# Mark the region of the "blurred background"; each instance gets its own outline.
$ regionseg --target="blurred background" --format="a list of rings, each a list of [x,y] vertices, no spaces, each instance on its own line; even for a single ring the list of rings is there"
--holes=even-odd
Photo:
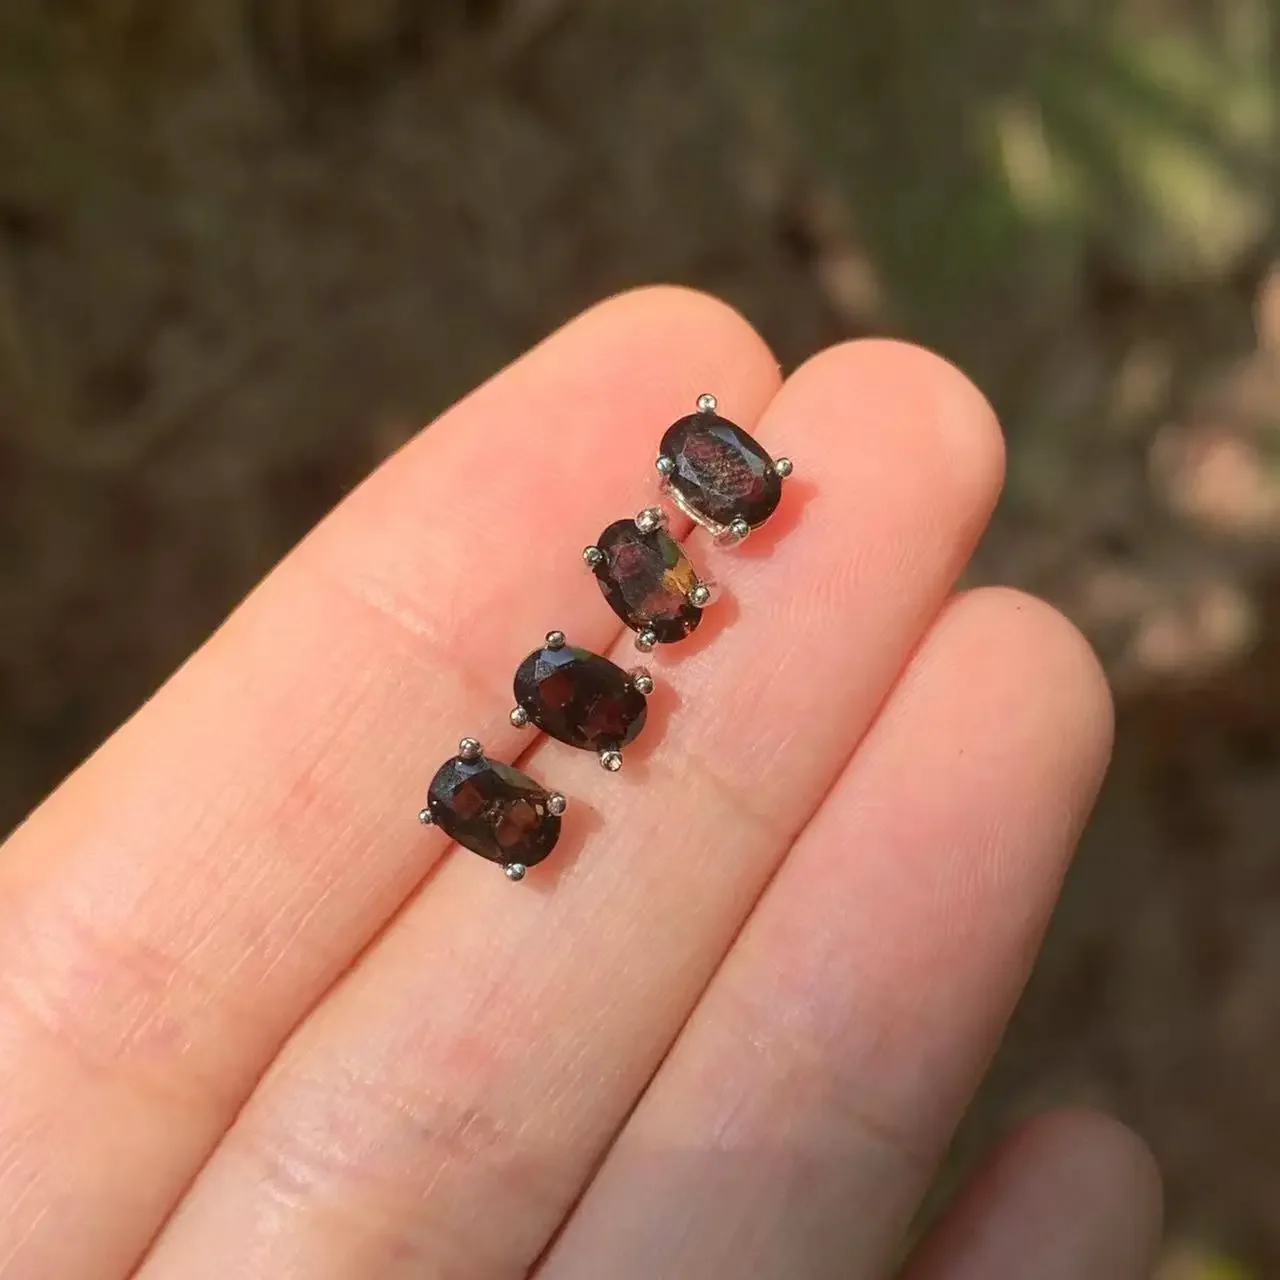
[[[1152,1142],[1168,1175],[1171,1231],[1162,1280],[1234,1280],[1280,1273],[1280,0],[188,0],[4,0],[0,29],[0,827],[11,826],[149,693],[304,530],[376,462],[457,395],[602,293],[661,278],[716,290],[746,311],[789,367],[826,342],[868,333],[904,334],[938,347],[968,369],[1002,411],[1011,451],[1010,487],[972,578],[1013,582],[1055,600],[1089,633],[1108,663],[1121,705],[1117,763],[1039,970],[943,1185],[1009,1120],[1057,1099],[1094,1101],[1123,1115]]]

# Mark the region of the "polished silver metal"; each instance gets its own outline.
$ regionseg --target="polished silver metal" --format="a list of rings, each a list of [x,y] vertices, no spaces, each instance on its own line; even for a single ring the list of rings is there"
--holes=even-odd
[[[655,686],[655,682],[649,669],[643,666],[637,666],[630,671],[631,682],[636,691],[646,697],[652,694]]]
[[[553,792],[548,795],[547,802],[547,806],[548,812],[555,816],[562,816],[566,811],[568,804],[567,798],[561,793],[557,792]]]
[[[713,594],[711,589],[706,583],[697,583],[690,592],[688,598],[691,604],[700,609],[704,609],[712,602]]]
[[[651,653],[659,641],[656,633],[650,629],[639,631],[635,638],[635,646],[641,653]]]
[[[523,707],[517,706],[510,713],[509,718],[512,725],[518,729],[522,729],[528,726],[531,718],[527,710]]]
[[[623,759],[621,752],[614,750],[607,750],[600,753],[600,764],[608,772],[615,773],[622,769]]]
[[[604,554],[599,547],[592,545],[585,548],[582,554],[584,560],[588,567],[594,569],[604,562],[605,558]]]
[[[677,465],[674,459],[665,455],[659,455],[655,464],[657,470],[664,480],[668,480],[677,471]]]
[[[510,881],[518,883],[524,879],[527,874],[528,869],[524,864],[516,863],[512,863],[504,867],[505,874]]]
[[[795,466],[790,458],[782,457],[775,460],[773,464],[773,472],[781,479],[786,479],[792,475]]]
[[[474,738],[464,737],[459,744],[458,754],[461,759],[468,762],[473,762],[479,760],[483,754],[482,744]]]
[[[647,508],[638,513],[635,519],[636,528],[642,533],[649,534],[666,528],[670,520],[664,509],[655,506]]]
[[[433,818],[430,812],[429,808],[423,808],[418,815],[418,821],[425,826],[429,826],[433,824]]]
[[[706,517],[687,502],[678,487],[664,482],[663,488],[666,495],[679,510],[697,524],[706,529],[713,537],[720,538],[726,533],[726,527]]]
[[[715,536],[718,543],[724,546],[734,546],[745,540],[751,532],[751,527],[745,519],[740,517],[734,519],[728,527],[721,526]]]
[[[559,650],[565,648],[567,641],[565,634],[560,631],[554,630],[546,634],[545,643],[547,648],[553,650]]]
[[[718,399],[714,394],[708,393],[702,393],[697,400],[697,408],[698,412],[706,414],[712,414],[716,412],[718,408]]]

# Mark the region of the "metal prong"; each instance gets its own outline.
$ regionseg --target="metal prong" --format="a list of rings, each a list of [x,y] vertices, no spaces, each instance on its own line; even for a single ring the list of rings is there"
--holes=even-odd
[[[742,542],[751,532],[750,526],[746,520],[740,517],[734,519],[728,527],[723,530],[716,540],[723,545],[732,546]]]
[[[523,864],[519,863],[513,863],[505,866],[504,869],[505,874],[510,881],[518,883],[524,879],[527,873],[528,868]]]
[[[792,460],[786,457],[782,457],[775,460],[773,464],[773,468],[774,472],[779,478],[784,480],[792,475],[794,468]]]
[[[718,399],[714,394],[708,393],[702,393],[697,400],[697,406],[698,412],[706,414],[712,414],[716,412],[718,408]]]
[[[665,479],[669,479],[677,471],[677,465],[673,458],[665,455],[660,455],[656,460],[655,466],[660,475]]]
[[[466,737],[459,742],[458,756],[464,761],[473,762],[479,759],[483,753],[482,744],[474,738]]]
[[[546,648],[553,650],[559,650],[564,648],[567,642],[565,634],[560,631],[555,630],[548,632],[545,640]]]
[[[547,802],[547,806],[548,812],[554,816],[562,816],[566,811],[568,804],[567,798],[561,793],[557,792],[553,792],[548,795]]]
[[[616,773],[622,768],[623,760],[622,754],[615,750],[605,750],[600,753],[600,764],[607,772]]]
[[[584,561],[588,567],[593,569],[602,564],[605,558],[604,553],[596,546],[592,545],[585,548],[582,554]]]
[[[650,629],[646,629],[637,634],[635,640],[635,646],[641,653],[649,653],[655,648],[658,642],[658,638],[655,632]]]
[[[641,511],[635,518],[635,523],[640,532],[647,534],[652,533],[667,526],[669,519],[666,512],[660,507],[650,507]]]
[[[656,683],[647,667],[637,666],[631,670],[630,675],[632,686],[641,694],[646,697],[652,694]]]
[[[418,815],[418,821],[424,826],[429,826],[433,824],[433,818],[430,812],[429,808],[423,808]]]
[[[509,718],[512,725],[518,729],[522,729],[528,726],[530,722],[530,716],[527,710],[522,707],[518,706],[510,712]]]
[[[706,583],[698,583],[690,592],[688,597],[690,604],[699,609],[705,609],[712,601],[712,590]]]

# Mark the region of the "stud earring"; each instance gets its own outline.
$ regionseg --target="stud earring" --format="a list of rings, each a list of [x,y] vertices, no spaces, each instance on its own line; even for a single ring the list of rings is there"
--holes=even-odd
[[[514,681],[516,707],[511,714],[512,723],[522,727],[530,723],[567,745],[596,752],[604,769],[616,773],[622,766],[622,749],[639,735],[647,717],[647,697],[654,688],[651,673],[640,667],[628,673],[605,657],[569,645],[562,631],[550,632],[543,647],[530,654],[518,667]]]
[[[663,487],[677,507],[727,545],[739,543],[773,514],[780,501],[783,481],[793,473],[793,463],[787,458],[772,459],[760,444],[742,428],[719,415],[717,397],[708,393],[698,397],[697,412],[678,420],[664,434],[656,464]]]
[[[562,793],[545,790],[532,779],[510,765],[488,759],[477,739],[463,738],[456,756],[441,765],[429,787],[427,805],[419,814],[420,823],[438,826],[445,834],[474,853],[503,867],[508,878],[515,882],[523,879],[529,868],[545,860],[556,847],[567,802]]]
[[[608,526],[582,556],[596,577],[606,601],[625,625],[636,633],[636,647],[645,653],[658,645],[677,643],[695,632],[702,619],[702,611],[712,600],[711,586],[700,578],[684,548],[668,533],[666,513],[655,507],[640,512],[634,520],[620,520]]]

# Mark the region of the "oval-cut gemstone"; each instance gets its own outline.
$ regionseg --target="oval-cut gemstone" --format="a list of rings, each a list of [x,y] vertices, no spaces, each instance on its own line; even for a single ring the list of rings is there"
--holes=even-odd
[[[457,756],[441,766],[430,785],[427,805],[433,823],[459,844],[489,860],[506,866],[518,863],[530,868],[544,860],[553,850],[560,834],[561,818],[550,811],[549,793],[526,775],[511,766],[482,757],[472,762]]]
[[[779,503],[782,485],[768,453],[743,429],[712,412],[700,412],[681,419],[670,427],[662,439],[661,453],[675,464],[668,483],[679,504],[693,517],[718,529],[726,528],[739,518],[754,528],[768,519]]]
[[[644,724],[647,712],[646,698],[634,687],[630,675],[604,657],[567,645],[559,648],[545,647],[531,654],[518,668],[514,683],[515,702],[527,712],[531,722],[552,736],[572,746],[595,751],[617,751],[636,738]]]
[[[701,610],[690,602],[689,595],[700,581],[681,545],[662,528],[643,533],[633,520],[620,520],[604,530],[596,544],[603,556],[593,570],[608,604],[626,625],[636,631],[651,630],[660,643],[674,643],[689,636],[701,622]]]

